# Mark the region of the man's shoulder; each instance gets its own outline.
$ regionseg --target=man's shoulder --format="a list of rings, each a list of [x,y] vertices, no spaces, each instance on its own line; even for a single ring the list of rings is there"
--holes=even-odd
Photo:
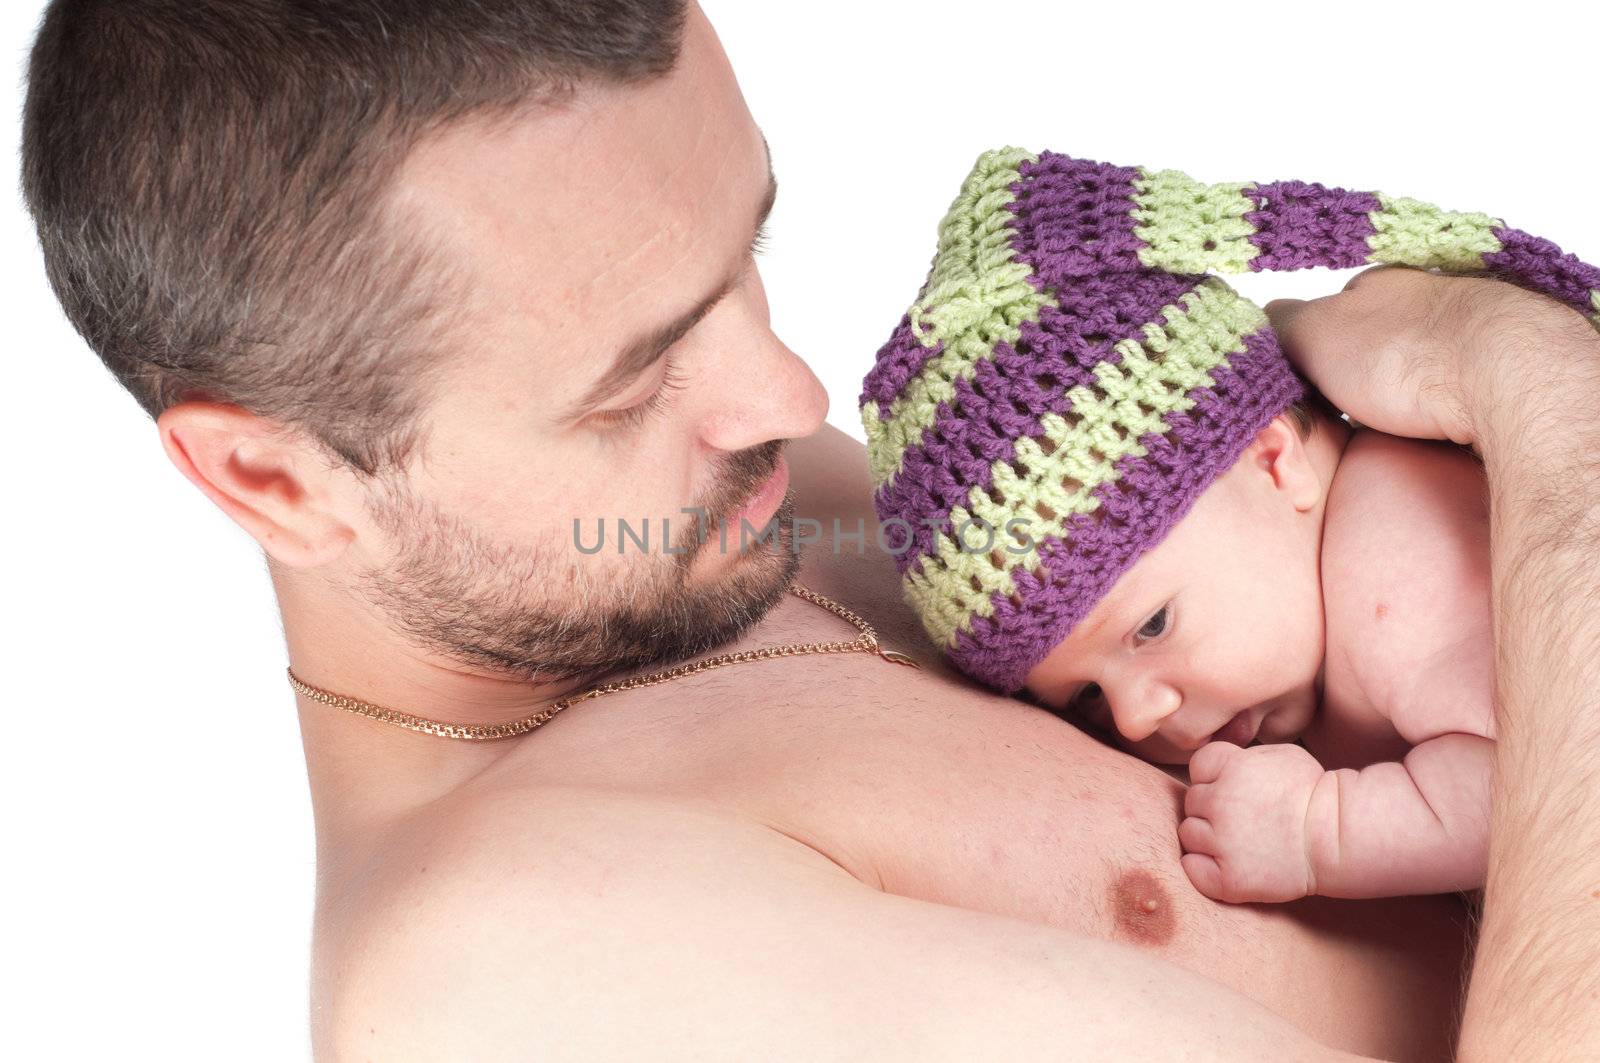
[[[694,802],[589,790],[507,786],[456,796],[396,830],[350,892],[354,902],[319,914],[317,1012],[318,1057],[408,1059],[521,1057],[533,1039],[567,1037],[575,1028],[569,1017],[593,1006],[609,981],[624,992],[636,965],[658,962],[640,956],[641,941],[668,918],[702,922],[724,897],[727,878],[789,861],[825,876],[839,873],[825,859],[777,833]]]
[[[384,838],[380,855],[359,874],[359,911],[342,913],[363,931],[356,952],[381,947],[426,951],[453,949],[453,935],[429,936],[442,927],[470,933],[475,924],[488,923],[498,931],[517,926],[529,932],[549,932],[587,904],[619,903],[669,866],[678,871],[714,869],[716,855],[734,849],[750,854],[761,843],[777,845],[781,837],[708,803],[655,794],[629,794],[606,789],[509,784],[473,788],[427,808]]]

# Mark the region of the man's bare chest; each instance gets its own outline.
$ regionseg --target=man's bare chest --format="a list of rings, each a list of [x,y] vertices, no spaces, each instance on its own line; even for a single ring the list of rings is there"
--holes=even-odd
[[[914,672],[864,657],[806,663],[801,657],[776,664],[759,685],[760,703],[696,731],[697,737],[727,748],[714,777],[702,775],[694,785],[718,804],[806,845],[870,886],[901,896],[999,914],[1146,948],[1231,986],[1301,1023],[1314,1024],[1332,999],[1353,1011],[1400,1020],[1402,1002],[1447,1016],[1461,939],[1452,905],[1435,899],[1343,906],[1322,901],[1282,907],[1220,905],[1195,892],[1181,869],[1175,831],[1183,787],[1167,774],[1101,744],[1039,708],[960,685],[940,673]],[[844,707],[817,696],[821,683],[850,695]]]
[[[893,893],[1041,921],[1102,937],[1123,936],[1162,946],[1196,927],[1196,918],[1178,920],[1181,909],[1197,904],[1179,867],[1173,823],[1182,787],[1166,774],[1107,748],[1061,720],[1030,705],[963,686],[953,690],[946,679],[891,675],[858,676],[861,711],[874,717],[828,729],[808,763],[810,801],[771,810],[776,816],[794,815],[793,828],[814,834],[821,846],[858,877]],[[1129,908],[1129,889],[1140,894]]]

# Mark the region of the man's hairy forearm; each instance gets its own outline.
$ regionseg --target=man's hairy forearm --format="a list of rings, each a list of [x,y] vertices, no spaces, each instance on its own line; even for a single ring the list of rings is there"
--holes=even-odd
[[[1491,406],[1477,418],[1490,491],[1496,688],[1499,734],[1484,912],[1461,1040],[1461,1058],[1468,1060],[1600,1058],[1600,801],[1600,340],[1582,323],[1579,329],[1556,329],[1539,344],[1507,356]]]

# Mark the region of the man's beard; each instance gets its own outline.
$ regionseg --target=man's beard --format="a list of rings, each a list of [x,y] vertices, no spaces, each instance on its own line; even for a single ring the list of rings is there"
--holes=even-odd
[[[569,543],[509,544],[486,539],[467,523],[391,484],[372,509],[398,548],[393,565],[362,574],[361,591],[370,602],[415,641],[458,662],[509,677],[542,683],[589,678],[692,656],[728,642],[758,622],[783,595],[800,565],[793,545],[792,500],[785,497],[774,518],[779,534],[723,566],[719,573],[690,584],[692,563],[706,551],[740,549],[745,541],[739,528],[726,527],[726,520],[772,475],[785,441],[778,440],[732,455],[719,485],[699,505],[706,517],[698,523],[691,514],[674,514],[676,554],[668,555],[659,538],[651,538],[649,550],[633,549],[637,560],[623,569],[601,569],[599,556],[579,553],[577,529]]]

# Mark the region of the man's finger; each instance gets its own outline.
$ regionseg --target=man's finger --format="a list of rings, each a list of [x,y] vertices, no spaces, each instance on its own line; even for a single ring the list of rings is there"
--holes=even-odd
[[[1365,269],[1351,277],[1343,287],[1342,291],[1350,291],[1372,281],[1375,276],[1390,271],[1407,271],[1413,273],[1421,272],[1412,267],[1395,264],[1382,264]]]
[[[1293,319],[1306,305],[1306,300],[1281,298],[1268,302],[1263,308],[1274,331],[1281,336],[1291,325]]]
[[[1351,342],[1355,341],[1347,305],[1353,296],[1341,293],[1312,300],[1280,299],[1268,303],[1264,309],[1285,355],[1300,373],[1315,382],[1327,394],[1330,384],[1334,390],[1339,390],[1338,380],[1348,368]]]

